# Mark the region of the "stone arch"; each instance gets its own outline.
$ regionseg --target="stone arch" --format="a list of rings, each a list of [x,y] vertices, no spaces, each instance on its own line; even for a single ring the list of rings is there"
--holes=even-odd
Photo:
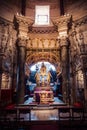
[[[30,54],[28,51],[26,58],[26,63],[30,66],[40,61],[45,61],[49,62],[54,65],[56,69],[57,69],[57,68],[60,63],[60,57],[56,54],[52,52],[33,52],[33,50]]]

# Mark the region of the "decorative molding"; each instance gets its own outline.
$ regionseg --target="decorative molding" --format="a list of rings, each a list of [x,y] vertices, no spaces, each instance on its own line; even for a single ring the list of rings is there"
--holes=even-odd
[[[24,37],[19,37],[17,40],[17,46],[20,47],[26,47],[26,46],[28,39]]]
[[[52,22],[57,26],[58,26],[58,32],[59,36],[58,37],[60,44],[60,46],[68,46],[69,45],[69,41],[67,37],[68,37],[68,32],[70,28],[71,24],[70,26],[71,22],[71,16],[67,15],[63,15],[65,16],[62,16],[58,19]]]
[[[86,55],[87,57],[87,45],[86,44],[82,44],[78,47],[80,47],[80,55]]]
[[[75,47],[75,52],[73,49],[73,53],[75,56],[74,52],[79,54],[80,55],[87,55],[87,46],[85,41],[86,37],[86,35],[84,35],[84,30],[83,29],[85,28],[77,28],[80,26],[76,27],[75,23],[73,23],[71,32],[70,33],[69,37],[71,41],[70,40],[71,44],[71,46],[74,50]]]
[[[64,36],[60,37],[58,37],[59,43],[60,43],[60,47],[67,46],[69,46],[69,41],[68,37]]]
[[[70,32],[68,33],[70,33],[69,36],[75,37],[73,36],[78,35],[76,34],[80,32],[81,33],[82,33],[81,30],[83,29],[80,30],[79,26],[80,27],[83,25],[87,24],[87,16],[85,16],[75,21],[73,21],[72,26],[72,28]],[[84,33],[84,30],[83,31]],[[77,31],[78,31],[79,32],[77,32]]]
[[[80,55],[78,51],[77,52],[77,47],[75,51],[73,47],[71,47],[70,54],[71,56],[70,61],[72,65],[73,69],[74,72],[80,69],[81,67],[82,69],[82,63]]]
[[[54,33],[58,33],[58,30],[56,26],[52,26],[40,27],[39,26],[35,27],[31,26],[33,27],[29,27],[29,33],[38,33],[42,34],[49,33],[49,34]]]
[[[27,38],[28,31],[29,25],[30,27],[33,23],[33,19],[32,21],[30,18],[20,15],[16,15],[14,18],[14,22],[15,28],[18,32],[18,35],[19,39],[21,37],[26,37]]]
[[[58,57],[58,54],[51,51],[52,52],[47,52],[49,51],[45,52],[44,50],[41,51],[37,52],[39,51],[35,52],[37,51],[27,51],[27,53],[26,62],[30,65],[31,65],[39,61],[44,61],[44,60],[49,62],[53,64],[55,64],[56,62],[56,65],[58,61],[59,63],[60,59],[60,54]]]
[[[19,23],[17,24],[27,26],[25,25],[30,26],[32,25],[34,21],[28,17],[24,16],[20,14],[18,14],[14,16],[14,22]]]
[[[10,74],[11,76],[13,72],[13,61],[16,59],[12,57],[15,55],[16,58],[16,52],[15,54],[16,48],[15,44],[16,42],[16,37],[17,39],[16,34],[16,30],[15,32],[14,27],[13,23],[12,23],[9,21],[0,17],[0,55],[2,59],[1,64],[2,68],[2,72],[6,72]]]
[[[47,50],[55,49],[55,50],[59,49],[59,44],[57,40],[52,38],[53,39],[43,38],[31,38],[33,39],[29,38],[27,46],[27,49],[38,49],[36,50],[43,49],[49,49]]]
[[[58,25],[58,28],[61,28],[68,25],[71,21],[71,16],[69,14],[65,14],[67,15],[62,16],[59,18],[55,20],[53,20],[53,22],[57,27]],[[58,29],[58,30],[59,30],[60,29]]]
[[[79,27],[85,24],[87,24],[87,16],[85,16],[75,21],[73,21],[75,25],[75,27]]]
[[[82,66],[84,70],[87,68],[87,55],[81,55],[80,58],[81,58],[82,64],[84,66]]]
[[[13,22],[10,21],[1,17],[0,18],[0,24],[6,26],[10,24],[11,25],[13,25]]]
[[[14,19],[14,23],[17,31],[18,33],[18,37],[17,35],[18,39],[17,42],[18,46],[25,46],[27,42],[28,38],[29,40],[28,35],[28,27],[32,25],[33,23],[33,21],[27,17],[20,15],[16,15]]]

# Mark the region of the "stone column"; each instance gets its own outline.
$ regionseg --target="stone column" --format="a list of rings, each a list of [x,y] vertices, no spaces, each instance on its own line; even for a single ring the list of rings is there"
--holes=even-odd
[[[24,103],[25,87],[25,62],[26,58],[25,60],[26,56],[26,45],[29,38],[28,37],[28,28],[32,23],[33,21],[27,17],[19,15],[17,15],[16,17],[15,15],[14,21],[15,27],[18,33],[17,38],[17,43],[18,59],[17,58],[18,63],[17,78],[17,83],[18,81],[17,88],[17,104],[21,104]]]
[[[17,71],[18,78],[18,82],[17,95],[17,103],[21,103],[19,104],[24,103],[25,88],[25,68],[24,70],[25,66],[25,58],[26,54],[25,56],[26,52],[26,47],[25,46],[26,40],[24,39],[18,39],[17,43],[18,55],[18,73]]]
[[[58,26],[58,37],[60,46],[61,54],[61,59],[62,73],[62,77],[63,81],[62,83],[62,87],[63,101],[66,103],[71,104],[69,103],[70,99],[69,101],[70,98],[69,95],[70,91],[69,86],[69,44],[68,35],[69,29],[71,25],[71,15],[70,17],[67,13],[67,15],[62,16],[58,19],[54,21],[53,21],[56,26]]]
[[[62,37],[60,40],[61,50],[61,59],[62,73],[62,77],[63,81],[62,84],[62,88],[63,100],[65,103],[69,103],[69,97],[70,99],[69,94],[69,89],[70,91],[69,86],[69,43],[67,38],[66,37]]]

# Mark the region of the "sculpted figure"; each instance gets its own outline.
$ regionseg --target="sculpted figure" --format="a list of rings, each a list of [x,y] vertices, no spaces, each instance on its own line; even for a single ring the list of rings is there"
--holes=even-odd
[[[47,85],[50,84],[50,80],[51,76],[50,72],[47,72],[46,67],[43,62],[40,70],[40,71],[36,73],[35,78],[36,76],[36,82],[39,86],[41,83],[41,86],[45,86],[46,83]]]

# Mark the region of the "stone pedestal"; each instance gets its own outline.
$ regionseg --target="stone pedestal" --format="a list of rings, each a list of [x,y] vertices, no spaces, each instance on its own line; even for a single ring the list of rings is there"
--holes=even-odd
[[[52,87],[35,87],[34,94],[34,101],[37,102],[41,104],[45,104],[52,103],[54,100],[53,92],[51,88]]]

